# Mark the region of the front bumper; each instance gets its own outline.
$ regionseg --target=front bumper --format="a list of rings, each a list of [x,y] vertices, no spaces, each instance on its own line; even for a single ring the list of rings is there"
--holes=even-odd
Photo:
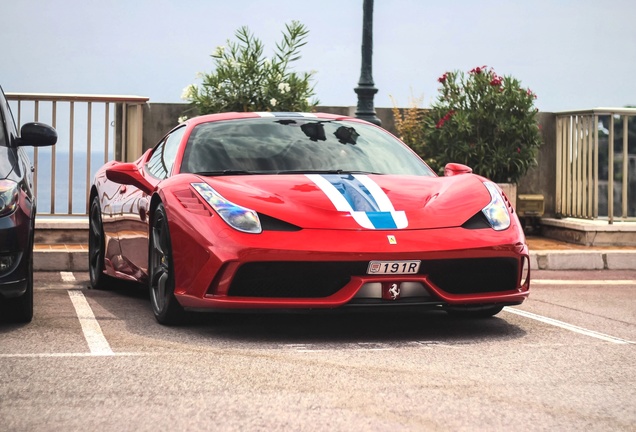
[[[29,268],[28,263],[30,256],[30,242],[32,226],[30,216],[22,210],[21,206],[16,211],[6,216],[0,218],[0,297],[11,298],[23,295],[27,288],[27,280]]]
[[[182,306],[189,309],[291,309],[336,308],[344,306],[414,306],[514,305],[522,303],[529,295],[529,264],[528,251],[523,234],[516,226],[502,232],[453,228],[433,230],[369,231],[304,230],[292,233],[270,232],[259,235],[241,234],[228,229],[214,235],[204,230],[186,230],[179,228],[186,225],[173,221],[170,227],[174,251],[175,295]],[[421,260],[420,273],[411,275],[366,275],[369,260]],[[403,294],[395,299],[387,298],[385,288],[393,284]],[[388,241],[387,236],[396,236],[397,245]]]

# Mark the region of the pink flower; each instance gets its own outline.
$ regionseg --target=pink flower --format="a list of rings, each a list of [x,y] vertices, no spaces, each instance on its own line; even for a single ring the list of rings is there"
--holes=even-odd
[[[470,72],[470,73],[475,74],[480,74],[486,70],[487,66],[485,65],[481,66],[483,67],[479,67],[473,68]]]
[[[443,84],[444,84],[447,78],[447,73],[444,73],[439,79],[438,77],[438,82],[442,83]]]
[[[455,113],[455,111],[454,110],[450,110],[437,122],[436,127],[438,129],[440,129],[444,125],[446,121],[450,120],[450,119]]]

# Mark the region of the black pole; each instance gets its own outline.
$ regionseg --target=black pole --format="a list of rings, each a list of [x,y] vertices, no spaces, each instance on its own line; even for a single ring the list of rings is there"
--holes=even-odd
[[[374,85],[372,73],[373,35],[373,0],[363,0],[363,21],[362,44],[362,60],[361,73],[358,85],[354,90],[358,96],[357,110],[355,114],[356,117],[370,122],[380,126],[382,121],[377,117],[374,107],[374,95],[379,91]]]

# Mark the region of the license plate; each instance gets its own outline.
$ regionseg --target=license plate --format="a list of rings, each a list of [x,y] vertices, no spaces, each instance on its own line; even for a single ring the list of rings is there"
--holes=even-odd
[[[412,260],[408,261],[370,261],[367,271],[367,274],[416,274],[418,273],[421,261],[417,260]]]

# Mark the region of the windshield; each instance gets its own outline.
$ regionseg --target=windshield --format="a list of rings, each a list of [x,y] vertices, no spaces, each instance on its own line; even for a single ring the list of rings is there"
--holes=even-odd
[[[364,124],[346,121],[333,121],[304,118],[259,118],[207,123],[196,126],[188,140],[180,171],[213,175],[218,174],[236,174],[267,173],[277,174],[323,172],[357,172],[386,174],[435,176],[433,171],[396,138],[378,128]]]

